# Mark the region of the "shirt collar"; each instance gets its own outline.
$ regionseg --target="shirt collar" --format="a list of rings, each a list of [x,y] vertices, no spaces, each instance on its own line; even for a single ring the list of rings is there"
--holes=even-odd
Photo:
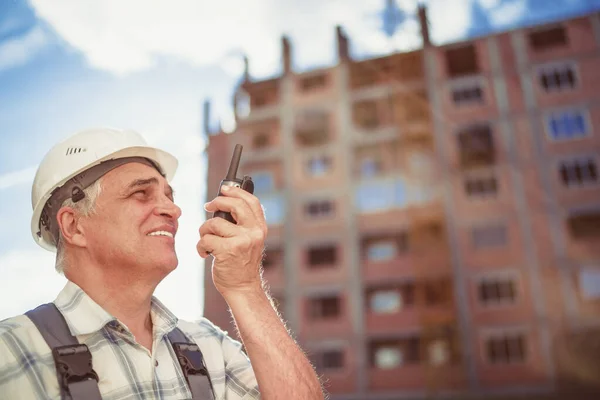
[[[64,317],[72,335],[76,336],[81,335],[90,334],[100,330],[107,324],[113,321],[117,322],[117,319],[95,302],[77,285],[71,281],[67,281],[66,285],[58,295],[54,303]],[[151,303],[151,317],[153,325],[153,336],[161,336],[169,332],[176,327],[178,320],[176,316],[169,310],[156,298],[152,296]]]

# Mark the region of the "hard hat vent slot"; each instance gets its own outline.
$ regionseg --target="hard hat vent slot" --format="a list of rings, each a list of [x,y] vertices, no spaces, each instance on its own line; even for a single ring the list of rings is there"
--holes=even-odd
[[[71,147],[69,148],[68,148],[65,155],[68,155],[75,154],[87,151],[87,149],[85,148],[81,148]]]

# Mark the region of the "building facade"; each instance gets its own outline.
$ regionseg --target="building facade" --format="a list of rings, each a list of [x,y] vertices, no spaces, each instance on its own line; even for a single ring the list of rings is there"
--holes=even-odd
[[[600,14],[585,15],[559,22],[504,32],[441,46],[430,42],[425,8],[418,9],[423,41],[422,49],[365,60],[351,59],[349,38],[337,27],[338,64],[327,68],[299,73],[292,70],[292,49],[288,38],[282,38],[283,73],[274,79],[251,81],[247,71],[234,97],[237,126],[233,133],[208,132],[208,200],[213,198],[227,170],[235,143],[244,145],[240,173],[252,176],[270,227],[263,268],[276,307],[321,374],[332,399],[375,399],[422,398],[433,395],[501,395],[550,393],[598,386],[600,325],[600,133]],[[213,286],[209,267],[205,272],[205,316],[236,336],[226,305]]]

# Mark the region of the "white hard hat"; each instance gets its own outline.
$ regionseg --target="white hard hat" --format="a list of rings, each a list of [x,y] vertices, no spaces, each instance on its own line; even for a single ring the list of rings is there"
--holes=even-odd
[[[99,128],[79,132],[54,146],[46,155],[37,170],[32,187],[32,201],[33,215],[31,221],[31,232],[37,244],[50,251],[56,251],[55,236],[52,231],[57,229],[56,214],[64,199],[74,196],[110,170],[128,161],[139,161],[155,167],[168,181],[172,180],[178,165],[177,159],[169,153],[149,146],[141,135],[131,130],[120,130],[108,128]]]

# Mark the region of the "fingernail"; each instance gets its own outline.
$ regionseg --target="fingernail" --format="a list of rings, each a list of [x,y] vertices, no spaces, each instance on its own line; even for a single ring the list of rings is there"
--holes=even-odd
[[[228,186],[224,186],[220,189],[223,191],[227,191],[230,190],[230,187]]]
[[[207,210],[207,206],[211,203],[209,202],[208,202],[204,204],[204,209]]]

